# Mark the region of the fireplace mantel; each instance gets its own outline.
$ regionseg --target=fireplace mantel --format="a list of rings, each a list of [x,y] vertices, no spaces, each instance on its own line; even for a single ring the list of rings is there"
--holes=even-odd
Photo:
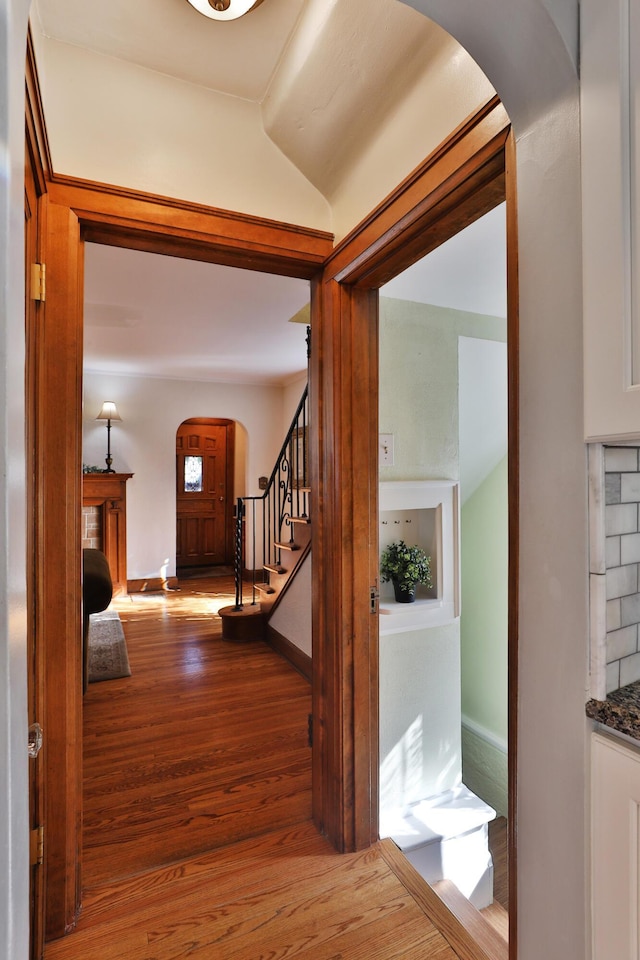
[[[101,549],[107,558],[112,579],[114,596],[127,594],[126,513],[126,482],[134,475],[130,473],[92,473],[83,475],[83,506],[96,506],[100,508],[101,516]]]

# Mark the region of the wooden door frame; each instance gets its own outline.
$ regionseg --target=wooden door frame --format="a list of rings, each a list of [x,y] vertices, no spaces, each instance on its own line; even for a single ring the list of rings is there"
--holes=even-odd
[[[225,449],[225,480],[227,493],[224,524],[225,534],[225,564],[233,563],[235,530],[234,526],[235,452],[236,421],[228,418],[204,417],[193,417],[185,420],[180,423],[178,430],[185,424],[223,426],[227,427]],[[178,510],[177,503],[177,476],[176,479],[176,527]],[[176,553],[176,571],[177,569],[177,551]]]
[[[37,386],[30,400],[31,414],[40,427],[36,472],[39,478],[35,516],[36,540],[40,545],[41,574],[36,585],[36,605],[45,622],[39,641],[47,667],[45,727],[48,739],[45,758],[47,843],[46,848],[46,934],[49,939],[61,936],[75,928],[81,902],[82,758],[81,612],[81,435],[83,300],[83,253],[85,240],[308,279],[317,274],[333,248],[331,235],[313,230],[54,175],[49,180],[43,202],[48,287],[41,330],[40,355],[48,359],[37,370]]]
[[[318,580],[313,613],[314,652],[314,718],[323,743],[314,756],[314,816],[339,850],[364,849],[378,837],[378,615],[372,616],[371,596],[378,588],[378,304],[377,289],[506,198],[507,205],[508,360],[509,608],[508,671],[509,693],[509,805],[510,957],[517,956],[516,786],[517,757],[519,436],[518,429],[518,293],[515,149],[508,116],[498,98],[493,98],[458,129],[336,248],[325,267],[312,304],[313,349],[311,356],[312,416],[317,426],[312,448],[312,486],[322,519],[319,530],[314,524],[314,577]]]
[[[44,202],[48,279],[42,350],[48,361],[39,372],[32,412],[41,426],[36,468],[41,479],[35,519],[43,563],[35,602],[47,621],[41,640],[47,667],[47,808],[49,835],[47,854],[47,936],[57,937],[74,928],[81,895],[82,739],[80,588],[81,423],[83,248],[84,240],[185,257],[312,280],[311,423],[311,474],[314,493],[314,580],[313,605],[314,654],[314,818],[339,850],[363,848],[378,838],[378,618],[371,615],[370,587],[377,583],[377,291],[379,286],[504,198],[506,165],[511,212],[515,209],[513,168],[507,164],[509,121],[500,103],[494,99],[468,120],[334,250],[330,234],[66,177],[51,176]],[[515,836],[515,738],[517,675],[516,597],[517,517],[517,290],[513,255],[510,270],[510,545],[512,549],[510,661],[510,828]],[[515,907],[515,846],[512,841],[512,903]],[[515,234],[510,232],[509,248],[515,252]]]
[[[45,131],[31,35],[29,31],[27,39],[25,142],[25,212],[31,223],[25,231],[25,424],[27,493],[26,514],[28,521],[26,535],[27,658],[29,722],[43,723],[45,709],[44,690],[45,667],[42,647],[39,641],[43,627],[36,602],[36,590],[41,570],[41,553],[36,537],[36,524],[32,521],[38,501],[38,479],[35,453],[39,440],[39,425],[34,415],[36,405],[39,354],[39,336],[42,302],[34,298],[32,264],[43,262],[42,196],[46,193],[46,183],[51,168]],[[30,863],[30,953],[32,960],[40,960],[44,947],[44,915],[45,893],[44,863]],[[29,760],[29,812],[31,837],[37,829],[44,842],[45,800],[44,754],[42,750],[37,758]],[[33,860],[33,849],[29,860]]]

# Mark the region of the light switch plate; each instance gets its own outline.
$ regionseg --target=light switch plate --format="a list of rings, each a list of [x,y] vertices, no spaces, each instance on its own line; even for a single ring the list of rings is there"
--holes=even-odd
[[[379,434],[379,466],[392,466],[394,463],[394,438],[393,434]]]

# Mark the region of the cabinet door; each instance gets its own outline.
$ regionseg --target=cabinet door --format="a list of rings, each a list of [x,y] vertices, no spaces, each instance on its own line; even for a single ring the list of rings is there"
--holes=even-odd
[[[581,113],[582,147],[585,436],[591,440],[640,438],[640,176],[640,0],[581,0]]]
[[[639,956],[639,905],[640,889],[638,873],[640,858],[640,749],[623,744],[612,737],[594,734],[592,740],[592,887],[593,909],[593,960],[630,960]]]

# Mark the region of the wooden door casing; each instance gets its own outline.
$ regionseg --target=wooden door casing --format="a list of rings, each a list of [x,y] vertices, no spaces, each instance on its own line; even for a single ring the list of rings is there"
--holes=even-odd
[[[176,564],[178,568],[197,566],[210,566],[228,563],[232,557],[232,539],[234,427],[233,421],[213,419],[191,419],[181,424],[176,434]],[[201,478],[197,489],[187,490],[185,480],[185,465],[190,457],[198,458],[201,465]]]
[[[41,304],[33,298],[31,265],[39,261],[39,203],[36,180],[26,149],[25,180],[25,336],[26,342],[25,385],[27,401],[26,436],[27,474],[33,476],[33,455],[37,433],[34,418],[30,414],[29,397],[33,396],[37,379],[37,331]],[[38,757],[29,759],[29,825],[31,838],[30,903],[31,935],[31,960],[41,960],[44,948],[44,866],[41,860],[44,838],[44,791],[43,756],[41,752]],[[30,725],[43,722],[43,669],[36,614],[36,559],[35,524],[29,523],[27,530],[27,599],[28,717]],[[27,517],[32,519],[36,492],[34,484],[29,487]]]
[[[36,519],[41,499],[41,471],[37,453],[41,428],[38,415],[42,357],[41,336],[43,301],[33,299],[31,263],[44,261],[44,221],[42,210],[51,164],[31,34],[29,30],[26,50],[25,176],[25,416],[27,551],[26,591],[27,595],[27,662],[29,723],[38,722],[44,725],[46,739],[45,702],[46,682],[43,637],[45,626],[44,607],[39,601],[44,562],[41,546],[41,530]],[[30,960],[40,960],[44,950],[45,922],[45,864],[32,861],[45,856],[47,847],[45,789],[46,785],[45,752],[43,748],[37,758],[29,760],[29,818],[31,835],[30,944]]]

